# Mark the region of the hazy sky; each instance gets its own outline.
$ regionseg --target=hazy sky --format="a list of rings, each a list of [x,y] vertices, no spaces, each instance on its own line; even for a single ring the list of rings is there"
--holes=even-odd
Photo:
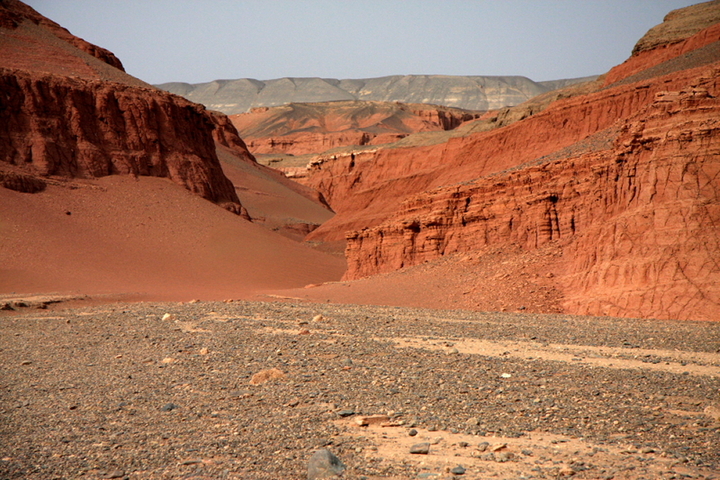
[[[175,81],[198,83],[218,79],[253,78],[263,80],[286,77],[364,78],[401,74],[494,75],[523,75],[537,81],[601,74],[628,58],[636,41],[671,10],[699,2],[691,0],[136,0],[25,0],[29,5],[84,39],[113,51],[122,60],[128,73],[153,84]]]

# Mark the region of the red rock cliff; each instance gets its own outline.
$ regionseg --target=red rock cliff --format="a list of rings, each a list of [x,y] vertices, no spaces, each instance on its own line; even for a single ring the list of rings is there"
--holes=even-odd
[[[292,104],[270,108],[266,107],[254,109],[247,113],[234,115],[230,117],[247,142],[251,151],[256,154],[283,154],[300,155],[324,152],[333,148],[351,145],[376,145],[393,142],[415,132],[452,130],[465,122],[479,117],[481,113],[440,106],[392,102],[344,101],[302,104]]]
[[[569,313],[603,315],[716,320],[720,305],[720,267],[717,260],[720,249],[720,100],[720,68],[695,72],[697,77],[682,91],[657,93],[651,103],[628,120],[561,153],[556,161],[551,156],[537,164],[422,194],[404,203],[401,209],[386,224],[348,234],[348,279],[394,270],[452,253],[469,251],[488,245],[518,245],[531,250],[553,241],[563,246],[568,273],[560,279],[565,293],[565,307]],[[609,149],[602,148],[615,136]]]
[[[210,113],[204,107],[151,87],[123,72],[121,64],[110,52],[81,40],[20,2],[9,0],[0,3],[0,60],[5,67],[0,70],[0,185],[17,190],[33,192],[43,188],[46,177],[89,178],[117,174],[167,177],[191,191],[234,212],[249,218],[242,207],[232,184],[224,175],[215,150],[215,140],[252,159],[227,117]]]
[[[1,69],[0,74],[0,88],[6,95],[0,101],[0,156],[4,163],[23,173],[39,177],[56,176],[72,178],[89,178],[117,174],[143,175],[167,177],[191,191],[236,213],[241,213],[241,207],[231,182],[224,176],[215,152],[212,132],[215,127],[209,113],[203,107],[178,97],[156,91],[107,82],[34,74],[17,70]]]

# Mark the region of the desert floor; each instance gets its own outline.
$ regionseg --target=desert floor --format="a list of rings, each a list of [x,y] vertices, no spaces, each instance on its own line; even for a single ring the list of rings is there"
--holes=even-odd
[[[361,306],[291,302],[247,302],[141,303],[98,305],[45,304],[40,298],[22,304],[15,298],[15,311],[0,311],[0,479],[111,478],[144,479],[306,479],[308,458],[319,448],[328,448],[345,463],[347,479],[532,478],[625,479],[720,478],[720,323],[683,322]],[[362,427],[357,422],[368,415],[386,415],[379,424]],[[429,454],[409,454],[413,444],[430,443]],[[263,382],[254,375],[275,367],[275,377]]]

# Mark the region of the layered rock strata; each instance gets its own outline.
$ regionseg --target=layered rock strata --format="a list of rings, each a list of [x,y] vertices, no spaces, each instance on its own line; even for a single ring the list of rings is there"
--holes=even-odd
[[[454,129],[466,122],[479,118],[482,113],[459,109],[430,105],[358,101],[305,104],[291,104],[279,107],[254,109],[248,113],[230,117],[250,149],[255,154],[274,154],[297,155],[320,153],[334,148],[352,145],[376,145],[394,142],[415,132],[445,131]]]
[[[535,82],[522,76],[459,76],[437,75],[395,75],[384,77],[360,79],[288,78],[261,81],[254,79],[220,80],[198,84],[190,84],[177,82],[156,85],[161,88],[230,115],[248,112],[253,108],[278,106],[293,103],[307,103],[351,100],[389,102],[422,103],[474,110],[489,110],[522,103],[535,96],[563,86],[596,78],[589,77],[542,82]]]
[[[124,73],[120,62],[110,52],[71,35],[68,31],[18,1],[9,0],[0,4],[0,27],[2,31],[0,57],[7,68],[0,68],[0,172],[0,182],[4,187],[25,192],[40,191],[50,177],[69,179],[99,177],[116,174],[167,177],[202,197],[248,218],[231,183],[224,175],[215,150],[215,140],[248,159],[252,158],[232,125],[224,115],[211,113],[202,106],[151,87]]]
[[[376,227],[348,234],[348,279],[399,269],[452,253],[468,251],[489,245],[518,245],[530,250],[555,241],[564,247],[569,273],[564,277],[567,312],[582,314],[677,318],[714,319],[720,308],[720,267],[717,260],[720,249],[720,105],[720,69],[714,67],[682,91],[656,93],[652,103],[622,124],[611,148],[555,160],[541,160],[538,164],[489,176],[466,184],[438,189],[408,200],[390,221]],[[614,136],[613,128],[603,134]]]
[[[216,127],[209,113],[201,106],[161,92],[114,83],[38,74],[18,70],[0,69],[0,88],[6,95],[0,102],[0,156],[3,162],[26,174],[38,177],[92,178],[115,174],[167,177],[191,191],[236,213],[243,213],[232,184],[223,174],[215,152],[212,132]]]
[[[386,148],[362,154],[321,158],[312,165],[307,183],[320,189],[338,214],[308,237],[334,239],[347,231],[348,280],[388,272],[457,253],[481,251],[487,247],[535,251],[549,245],[563,254],[551,262],[555,285],[562,290],[567,313],[644,317],[716,320],[720,305],[720,269],[718,265],[720,212],[720,85],[720,29],[713,25],[699,28],[688,38],[665,42],[654,50],[642,49],[595,86],[597,91],[555,101],[544,109],[510,125],[422,147]],[[719,8],[718,1],[699,6]]]

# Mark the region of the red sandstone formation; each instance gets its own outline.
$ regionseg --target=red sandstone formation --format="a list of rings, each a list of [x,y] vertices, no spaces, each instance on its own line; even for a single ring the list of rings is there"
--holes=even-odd
[[[480,113],[453,108],[430,105],[374,102],[366,101],[339,101],[307,104],[291,104],[270,108],[266,107],[254,109],[248,113],[235,115],[230,117],[240,134],[246,141],[251,152],[255,154],[281,154],[298,155],[318,153],[334,148],[351,145],[377,145],[394,142],[412,133],[419,132],[451,130],[467,121],[479,118]]]
[[[124,72],[123,66],[120,60],[111,52],[101,47],[92,44],[84,40],[73,35],[66,29],[54,22],[39,14],[30,7],[17,0],[4,0],[0,6],[0,29],[16,30],[28,21],[33,25],[37,26],[61,40],[106,63],[111,66]]]
[[[335,240],[348,230],[348,280],[415,265],[453,253],[471,252],[489,246],[496,248],[518,246],[530,251],[552,243],[564,252],[556,262],[556,285],[562,289],[567,313],[716,320],[720,307],[719,227],[720,119],[720,55],[716,54],[720,30],[713,25],[657,54],[645,49],[612,73],[606,88],[590,94],[557,101],[542,112],[508,126],[430,146],[407,148],[384,148],[371,153],[319,159],[306,182],[320,190],[338,214],[308,237]]]
[[[4,186],[25,191],[37,191],[47,177],[92,178],[115,174],[167,177],[191,191],[236,213],[246,216],[232,184],[224,175],[216,154],[213,136],[242,155],[249,155],[230,122],[216,117],[201,106],[152,88],[117,69],[122,66],[111,53],[72,36],[63,28],[41,16],[20,2],[10,1],[0,5],[0,16],[3,34],[0,58],[5,68],[0,69],[0,88],[5,95],[0,110],[0,164]]]
[[[183,300],[236,298],[266,289],[295,287],[341,278],[345,261],[274,234],[273,230],[296,239],[333,215],[314,192],[283,177],[278,173],[256,163],[227,117],[176,96],[158,90],[116,68],[121,66],[109,52],[71,36],[68,32],[15,0],[0,1],[0,164],[0,270],[0,293],[60,293],[74,295],[110,295],[102,298]],[[251,223],[200,198],[206,198],[246,217],[245,203],[257,217]]]

